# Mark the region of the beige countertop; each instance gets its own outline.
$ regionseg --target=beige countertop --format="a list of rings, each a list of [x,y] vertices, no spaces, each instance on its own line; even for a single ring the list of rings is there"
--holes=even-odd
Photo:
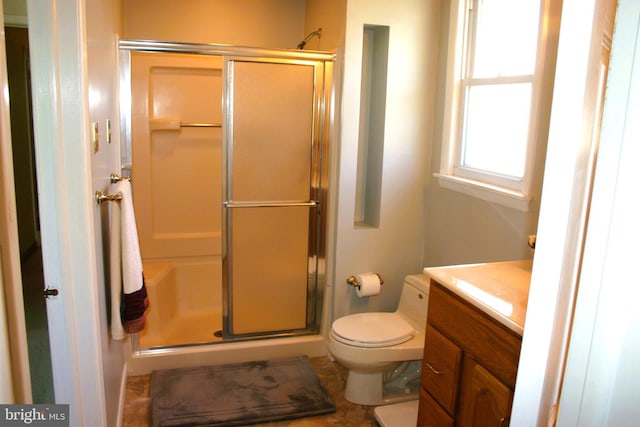
[[[523,333],[531,274],[532,260],[522,260],[520,261],[512,261],[424,268],[424,273],[462,298],[485,312],[504,325],[520,335]]]

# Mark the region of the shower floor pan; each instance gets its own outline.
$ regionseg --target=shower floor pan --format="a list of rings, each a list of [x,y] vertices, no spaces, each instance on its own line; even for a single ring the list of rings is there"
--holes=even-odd
[[[145,329],[138,334],[139,349],[217,342],[222,340],[213,334],[222,329],[221,287],[212,282],[211,278],[216,276],[218,264],[214,262],[205,262],[180,264],[171,262],[149,262],[144,264],[145,281],[150,302]]]

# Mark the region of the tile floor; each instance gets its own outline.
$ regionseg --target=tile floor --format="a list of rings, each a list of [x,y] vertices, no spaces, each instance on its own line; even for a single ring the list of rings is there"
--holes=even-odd
[[[326,357],[310,358],[310,360],[319,378],[331,396],[337,408],[336,412],[332,414],[270,423],[254,424],[254,426],[289,427],[323,427],[327,426],[346,427],[378,427],[374,417],[374,407],[352,404],[344,399],[344,385],[348,371],[336,363],[332,362]],[[150,375],[128,377],[127,383],[123,423],[123,427],[149,427],[150,393]]]
[[[33,403],[43,404],[54,402],[53,381],[46,306],[46,301],[43,297],[44,281],[41,249],[37,247],[29,253],[27,258],[23,260],[21,267],[22,272],[23,292],[29,361],[33,399]]]

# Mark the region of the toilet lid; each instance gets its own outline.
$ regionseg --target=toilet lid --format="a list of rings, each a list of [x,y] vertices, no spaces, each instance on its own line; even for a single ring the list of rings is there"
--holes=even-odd
[[[395,345],[406,341],[413,337],[415,330],[408,322],[398,315],[394,313],[360,313],[348,315],[338,319],[333,323],[332,330],[334,337],[339,341],[347,344],[356,345],[364,347],[382,347]]]

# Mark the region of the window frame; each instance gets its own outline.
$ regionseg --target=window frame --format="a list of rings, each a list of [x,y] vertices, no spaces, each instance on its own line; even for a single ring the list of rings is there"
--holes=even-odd
[[[537,48],[533,75],[473,78],[469,76],[471,67],[465,66],[472,60],[473,50],[466,47],[468,43],[472,43],[475,36],[475,19],[473,29],[469,23],[470,15],[468,11],[471,4],[474,8],[478,0],[452,0],[449,27],[449,37],[445,92],[445,106],[443,119],[442,145],[440,171],[434,174],[441,187],[460,192],[471,196],[526,212],[529,208],[532,196],[532,182],[535,163],[536,147],[539,136],[541,85],[544,68],[544,60],[547,40],[544,30],[548,16],[549,0],[540,0],[540,11],[538,27]],[[480,170],[461,165],[463,123],[464,93],[466,89],[465,81],[475,83],[505,83],[524,82],[531,83],[531,94],[527,143],[525,154],[524,174],[521,179]]]

